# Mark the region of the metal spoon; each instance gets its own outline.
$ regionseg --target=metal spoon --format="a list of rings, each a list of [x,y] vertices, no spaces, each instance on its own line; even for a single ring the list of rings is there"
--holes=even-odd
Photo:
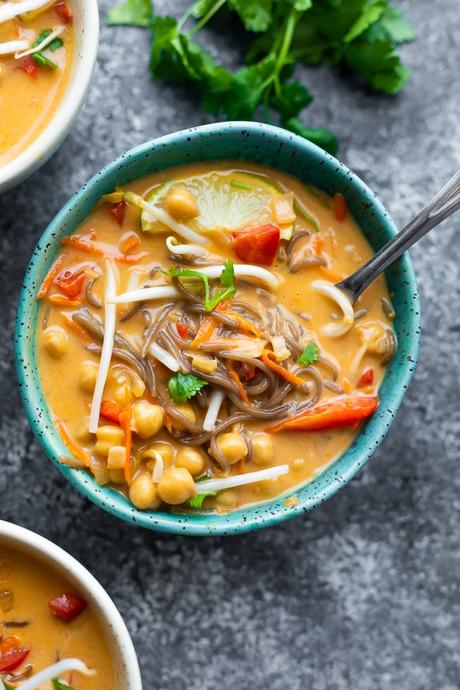
[[[446,184],[420,212],[391,240],[378,251],[369,261],[348,277],[336,284],[336,287],[344,291],[353,304],[359,296],[378,276],[430,230],[457,211],[460,207],[460,170]]]

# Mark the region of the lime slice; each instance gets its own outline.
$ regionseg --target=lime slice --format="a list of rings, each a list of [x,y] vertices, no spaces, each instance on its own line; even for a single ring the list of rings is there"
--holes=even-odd
[[[145,198],[148,202],[165,209],[167,195],[175,186],[184,188],[193,193],[199,212],[196,217],[187,222],[187,226],[199,233],[221,232],[229,233],[268,222],[273,218],[270,203],[276,190],[270,183],[257,176],[237,171],[230,172],[213,172],[186,178],[169,181],[151,191]],[[150,232],[165,230],[164,226],[145,211],[141,215],[141,226],[143,231]]]

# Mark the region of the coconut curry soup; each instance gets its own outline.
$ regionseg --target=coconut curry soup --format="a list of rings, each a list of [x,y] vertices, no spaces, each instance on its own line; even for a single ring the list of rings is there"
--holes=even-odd
[[[371,257],[372,251],[347,210],[346,201],[340,194],[330,197],[283,173],[247,164],[222,163],[169,169],[106,195],[73,235],[62,239],[62,250],[37,294],[41,304],[36,346],[43,391],[68,454],[60,461],[91,472],[97,482],[123,492],[137,509],[210,510],[226,511],[276,496],[310,479],[347,449],[365,421],[378,407],[378,388],[396,345],[392,324],[393,312],[383,278],[373,283],[354,307],[333,284]]]
[[[100,623],[89,605],[61,576],[30,557],[0,544],[0,690],[9,690],[13,688],[31,690],[115,690],[114,674],[110,655]]]
[[[0,167],[14,159],[37,137],[49,122],[57,108],[67,87],[71,71],[74,41],[72,23],[72,7],[70,1],[38,0],[0,0]]]

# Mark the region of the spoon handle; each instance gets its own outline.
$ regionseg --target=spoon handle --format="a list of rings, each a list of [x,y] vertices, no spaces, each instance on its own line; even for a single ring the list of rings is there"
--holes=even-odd
[[[365,264],[350,276],[336,285],[348,294],[354,302],[357,298],[376,277],[387,268],[407,250],[430,230],[454,213],[460,208],[460,171],[458,171],[421,211],[391,240],[385,245]]]

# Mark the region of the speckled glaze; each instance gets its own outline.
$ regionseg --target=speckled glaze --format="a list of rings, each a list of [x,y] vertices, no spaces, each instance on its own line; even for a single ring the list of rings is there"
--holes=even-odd
[[[134,647],[125,624],[113,602],[103,588],[87,569],[68,553],[50,541],[32,531],[5,521],[0,520],[0,545],[5,545],[41,562],[47,568],[56,571],[81,593],[100,620],[109,647],[114,668],[117,690],[143,690],[139,667]]]
[[[21,393],[27,415],[35,434],[55,466],[83,494],[102,508],[122,519],[153,530],[190,535],[221,535],[238,533],[266,527],[299,515],[322,503],[346,485],[363,467],[382,441],[394,418],[416,366],[421,326],[419,298],[414,274],[409,258],[405,255],[387,271],[386,276],[396,313],[394,325],[399,343],[396,355],[389,367],[380,390],[380,405],[377,412],[365,426],[348,450],[313,481],[278,498],[223,515],[206,513],[178,515],[167,512],[143,512],[136,509],[119,493],[109,488],[98,486],[87,472],[72,469],[58,462],[58,456],[67,452],[55,429],[40,387],[34,345],[38,308],[35,295],[60,247],[59,242],[62,237],[74,232],[102,195],[147,174],[173,166],[193,162],[232,159],[247,160],[279,168],[329,193],[340,192],[345,195],[350,209],[373,248],[377,250],[397,232],[386,210],[367,186],[343,164],[311,143],[282,129],[259,123],[226,122],[185,130],[156,139],[127,152],[98,173],[74,195],[50,224],[36,246],[25,276],[19,302],[15,339],[17,371]],[[285,507],[286,496],[298,496],[298,505]]]

